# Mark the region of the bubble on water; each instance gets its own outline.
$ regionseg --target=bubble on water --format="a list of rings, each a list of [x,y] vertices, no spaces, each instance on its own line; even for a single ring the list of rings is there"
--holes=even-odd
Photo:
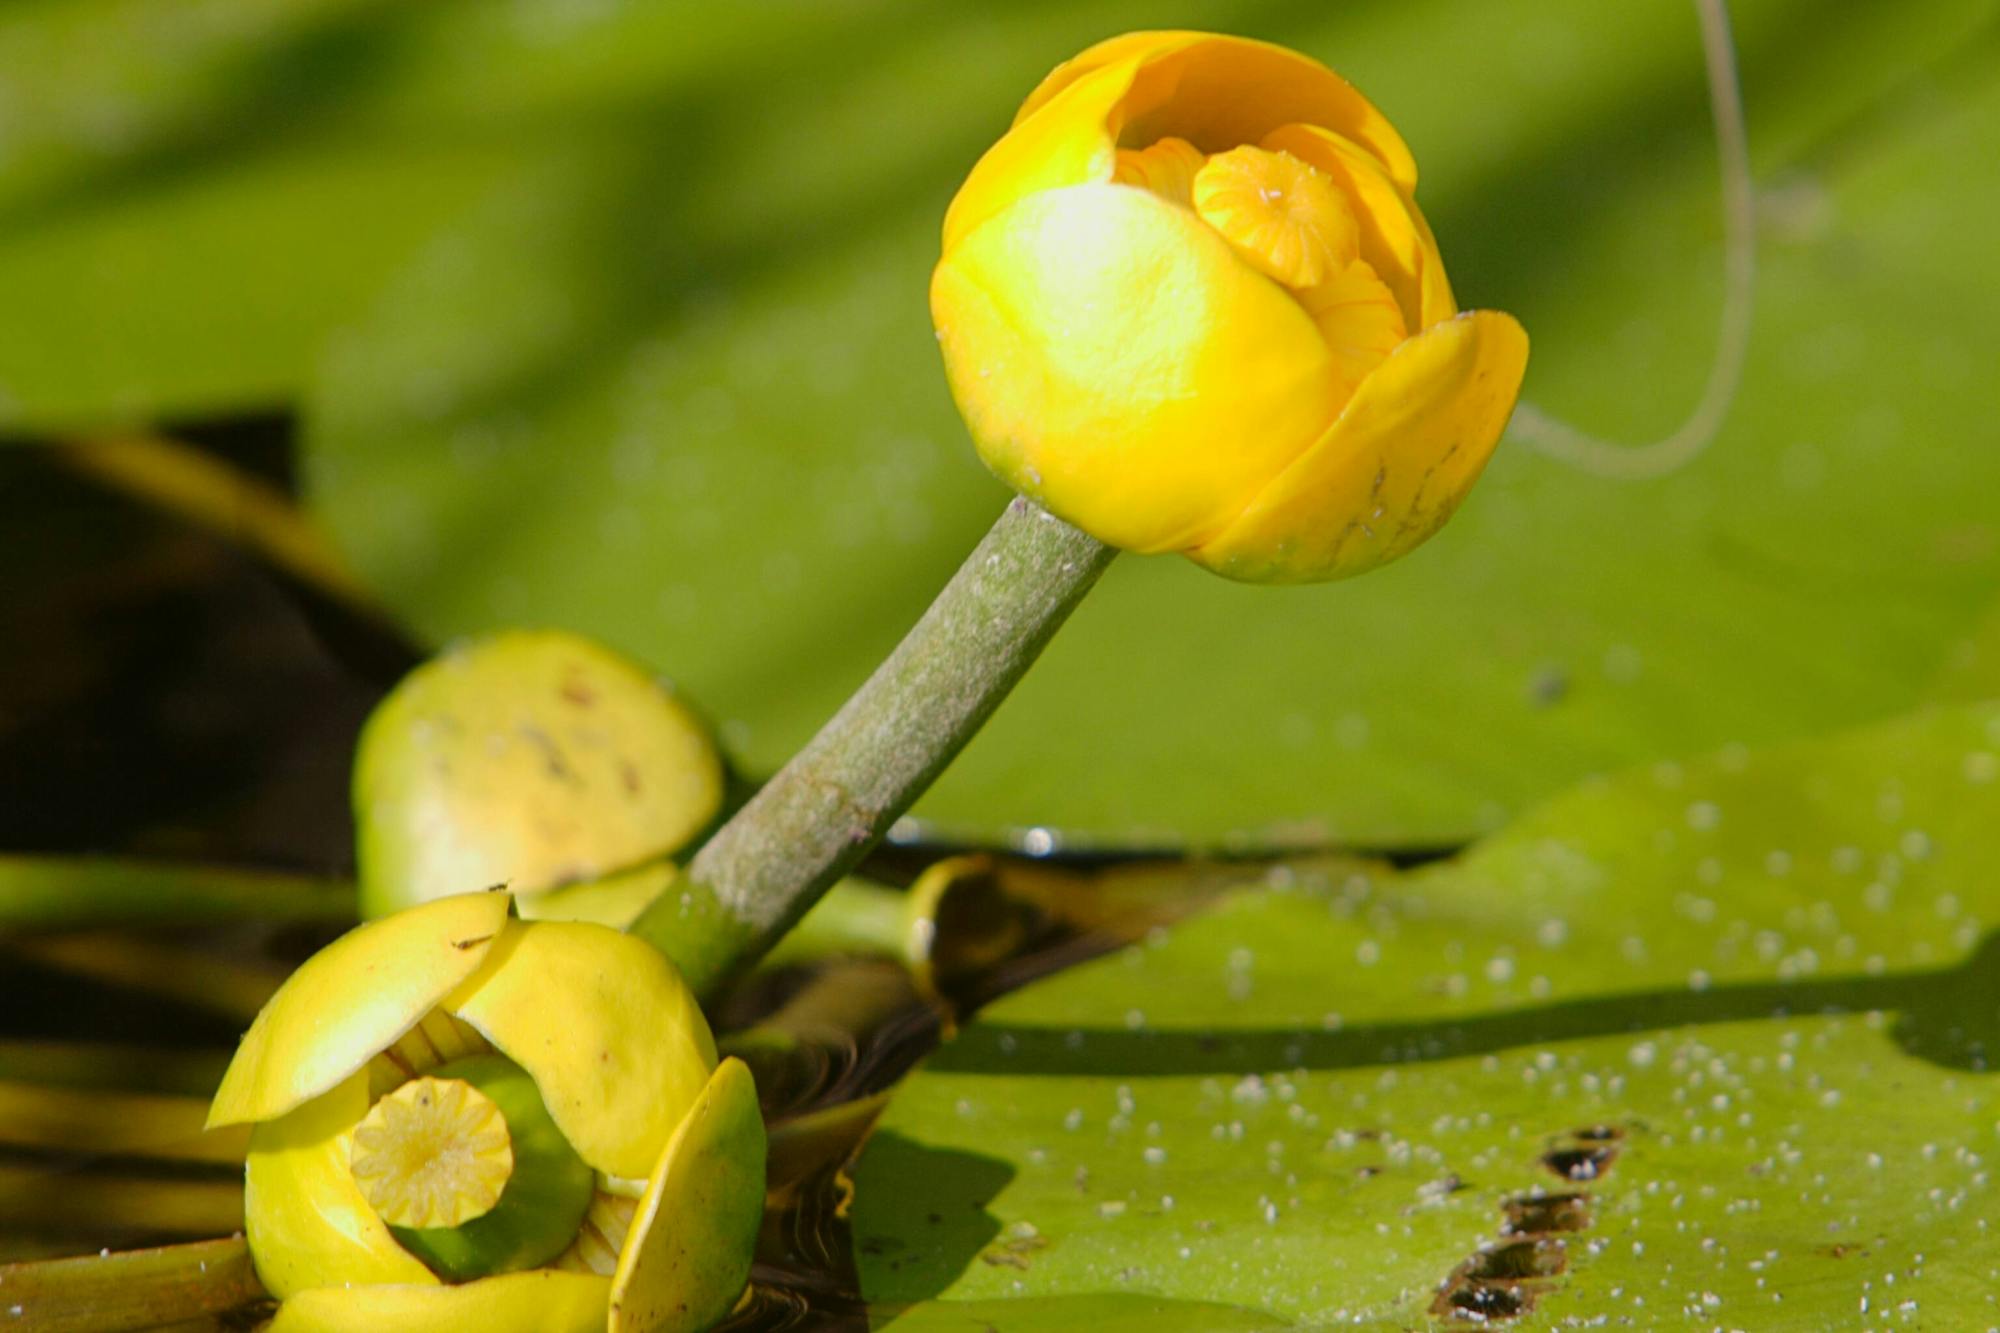
[[[1261,1075],[1253,1073],[1243,1077],[1231,1090],[1230,1096],[1236,1103],[1247,1105],[1262,1105],[1269,1099],[1269,1092]]]

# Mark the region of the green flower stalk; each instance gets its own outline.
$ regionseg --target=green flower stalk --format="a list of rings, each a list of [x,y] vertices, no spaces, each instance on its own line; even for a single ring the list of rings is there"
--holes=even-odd
[[[1010,130],[978,161],[947,212],[930,301],[949,382],[984,462],[1021,494],[902,645],[819,735],[698,853],[680,890],[663,895],[631,927],[673,955],[699,990],[712,989],[761,955],[890,825],[967,742],[1101,573],[1115,550],[1180,553],[1233,580],[1299,583],[1361,574],[1412,551],[1446,522],[1479,476],[1511,413],[1527,359],[1527,336],[1509,315],[1458,308],[1435,240],[1415,201],[1416,163],[1391,124],[1343,78],[1306,56],[1264,43],[1192,31],[1113,37],[1060,66],[1027,98]]]

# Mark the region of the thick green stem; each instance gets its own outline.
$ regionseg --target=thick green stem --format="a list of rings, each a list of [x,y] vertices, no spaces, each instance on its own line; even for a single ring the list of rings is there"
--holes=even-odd
[[[705,844],[690,866],[682,892],[665,894],[630,927],[674,960],[697,991],[708,992],[762,955],[833,883],[854,866],[970,740],[1106,568],[1115,551],[1023,499],[1016,499],[899,646],[809,744]]]

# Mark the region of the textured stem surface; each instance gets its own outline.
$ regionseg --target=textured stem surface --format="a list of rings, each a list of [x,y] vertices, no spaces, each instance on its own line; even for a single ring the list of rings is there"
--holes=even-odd
[[[630,928],[671,957],[698,991],[707,992],[764,953],[823,892],[854,866],[951,761],[1012,688],[1110,562],[1115,550],[1022,499],[1015,500],[907,636],[834,718],[703,847],[690,865],[683,892],[665,894]]]

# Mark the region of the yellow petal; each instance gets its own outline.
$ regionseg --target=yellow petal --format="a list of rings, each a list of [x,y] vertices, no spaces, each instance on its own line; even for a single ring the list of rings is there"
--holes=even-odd
[[[1411,153],[1385,117],[1343,78],[1307,56],[1278,46],[1240,37],[1184,31],[1129,33],[1095,45],[1053,71],[1024,103],[1015,121],[1019,126],[1075,84],[1108,67],[1136,61],[1141,65],[1130,94],[1119,107],[1124,142],[1138,147],[1172,134],[1190,140],[1207,152],[1258,142],[1276,127],[1297,121],[1323,126],[1362,146],[1406,191],[1415,188],[1417,173]]]
[[[1128,91],[1139,62],[1130,60],[1105,66],[1072,83],[1034,115],[1021,120],[979,159],[947,209],[943,230],[943,250],[948,255],[971,231],[1011,206],[1041,191],[1109,180],[1116,169],[1117,108]]]
[[[714,1039],[693,996],[671,965],[649,944],[604,926],[565,922],[514,922],[494,945],[486,966],[440,1004],[470,1024],[532,1076],[554,1120],[580,1156],[595,1169],[613,1176],[644,1177],[716,1066]]]
[[[1339,134],[1310,124],[1287,124],[1262,139],[1263,148],[1291,154],[1327,175],[1354,207],[1360,230],[1360,256],[1395,296],[1409,329],[1424,329],[1458,313],[1433,235],[1406,187],[1392,178],[1362,147]]]
[[[1226,241],[1190,212],[1142,190],[1107,184],[1048,191],[1028,198],[976,230],[940,261],[932,282],[932,310],[953,392],[989,468],[1056,514],[1114,545],[1141,552],[1180,549],[1217,532],[1323,432],[1342,404],[1330,351],[1303,308],[1286,291],[1239,260]]]
[[[316,954],[288,978],[255,1019],[228,1068],[209,1112],[208,1127],[271,1119],[332,1088],[415,1025],[445,995],[479,968],[507,919],[510,900],[506,894],[490,893],[443,899],[358,927]]]
[[[612,1280],[609,1333],[699,1333],[732,1309],[747,1280],[764,1205],[767,1143],[752,1077],[745,1063],[732,1057],[722,1063],[659,1159],[641,1201]]]
[[[367,1075],[359,1072],[339,1086],[280,1117],[257,1125],[252,1134],[245,1172],[245,1231],[260,1279],[272,1294],[282,1299],[309,1288],[348,1283],[436,1284],[437,1279],[399,1244],[363,1196],[350,1171],[351,1133],[368,1110]]]
[[[1148,190],[1170,203],[1193,208],[1194,181],[1207,160],[1206,156],[1184,140],[1170,137],[1158,141],[1143,149],[1118,149],[1113,182]]]
[[[285,1301],[270,1327],[272,1333],[603,1333],[611,1283],[601,1276],[542,1269],[485,1278],[452,1286],[385,1285],[323,1288],[300,1292]]]
[[[1356,260],[1318,284],[1297,294],[1300,301],[1314,320],[1333,355],[1344,384],[1343,399],[1409,336],[1402,313],[1392,294],[1364,261]]]
[[[1442,526],[1482,470],[1513,408],[1528,353],[1527,335],[1511,316],[1480,310],[1444,322],[1405,342],[1360,387],[1335,425],[1220,536],[1190,553],[1198,562],[1228,577],[1261,582],[1301,582],[1343,577],[1375,567],[1410,551]]]
[[[592,922],[621,930],[630,925],[650,903],[678,879],[679,870],[671,861],[654,861],[625,872],[541,892],[515,895],[518,915],[525,920],[555,920]]]
[[[606,874],[674,852],[714,816],[723,793],[721,761],[703,725],[679,699],[644,668],[587,638],[558,631],[513,631],[454,648],[429,662],[401,682],[369,719],[356,756],[354,794],[363,915],[377,916],[411,903],[500,884],[524,893]]]

